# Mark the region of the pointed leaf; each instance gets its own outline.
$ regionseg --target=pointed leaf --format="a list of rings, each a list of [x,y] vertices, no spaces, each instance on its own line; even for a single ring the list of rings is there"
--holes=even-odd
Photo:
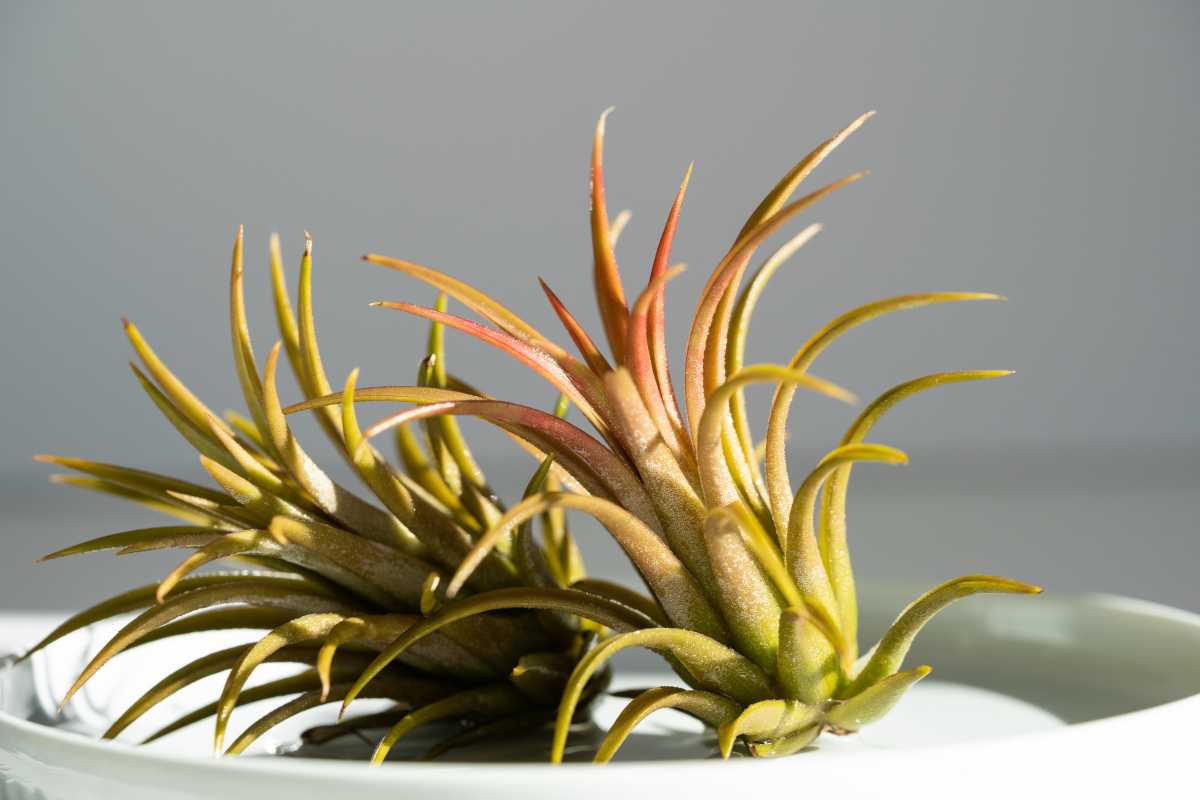
[[[857,656],[857,599],[847,540],[845,514],[847,488],[853,465],[847,464],[835,470],[826,480],[822,494],[818,531],[820,550],[830,578],[838,608],[840,626],[851,663]],[[1011,372],[994,370],[939,373],[918,378],[893,387],[867,406],[850,427],[841,441],[843,445],[863,442],[873,426],[886,411],[904,399],[937,386],[1006,376]]]
[[[969,575],[950,580],[927,592],[907,607],[883,636],[865,665],[853,680],[844,696],[852,697],[898,671],[915,637],[928,621],[943,608],[957,600],[978,593],[1037,594],[1043,590],[1039,587],[1011,579],[985,575]]]
[[[618,652],[631,647],[640,647],[652,650],[666,656],[686,670],[689,682],[698,688],[729,697],[742,704],[748,704],[771,697],[776,691],[769,677],[756,665],[732,649],[697,632],[676,628],[650,628],[616,635],[601,642],[580,660],[564,691],[557,716],[551,758],[552,763],[562,763],[569,728],[584,689],[593,674]]]
[[[598,347],[580,324],[543,279],[539,278],[539,282],[552,307],[568,334],[579,350],[585,362],[598,375],[603,375],[612,368]]]
[[[827,714],[828,722],[840,730],[852,732],[885,716],[911,686],[922,679],[933,670],[928,666],[921,666],[909,671],[897,673],[884,678],[868,687],[853,697],[834,706]]]
[[[344,613],[312,613],[300,616],[276,628],[252,645],[243,649],[242,655],[231,668],[217,704],[214,734],[214,752],[219,753],[222,748],[227,725],[240,693],[255,668],[284,648],[324,637],[335,625],[345,619]]]
[[[737,718],[742,709],[738,704],[718,694],[702,691],[681,689],[673,687],[659,687],[646,690],[628,703],[610,727],[594,759],[594,763],[608,763],[639,723],[656,711],[666,708],[674,708],[701,719],[709,727],[716,729]]]
[[[151,348],[135,325],[128,320],[122,319],[125,331],[133,347],[150,374],[180,412],[189,419],[193,426],[202,431],[207,429],[208,420],[215,416],[166,366]]]
[[[752,741],[769,741],[783,738],[809,728],[819,721],[820,711],[812,706],[793,700],[770,699],[755,703],[747,707],[734,719],[721,726],[718,731],[718,744],[722,758],[728,758],[738,737],[743,736]]]
[[[979,293],[949,292],[934,292],[893,297],[871,303],[852,310],[834,319],[812,337],[797,351],[789,364],[790,369],[806,371],[825,348],[843,334],[863,323],[888,313],[935,304],[965,301],[1002,299],[998,295]],[[779,529],[785,529],[791,512],[792,489],[787,470],[785,441],[788,416],[796,387],[783,385],[778,388],[769,413],[767,434],[766,479],[772,514]]]
[[[684,271],[684,266],[680,265],[654,276],[635,302],[630,318],[626,365],[637,387],[641,399],[666,445],[691,481],[696,483],[695,455],[680,421],[672,390],[668,386],[667,391],[671,396],[666,398],[655,363],[655,355],[651,345],[650,325],[652,307],[656,300],[661,300],[666,283]]]
[[[537,346],[556,357],[567,355],[565,351],[511,311],[482,292],[458,280],[433,269],[402,260],[374,254],[363,256],[365,261],[405,273],[449,295],[514,337]]]
[[[211,436],[206,429],[198,429],[146,375],[131,361],[130,367],[141,387],[162,414],[189,444],[198,452],[220,461],[231,468],[235,466],[230,457]],[[226,426],[222,422],[217,422],[224,430]]]
[[[467,334],[500,350],[523,364],[545,379],[559,392],[566,394],[595,427],[603,434],[607,423],[602,415],[603,399],[596,377],[583,365],[569,371],[561,358],[556,358],[548,351],[509,335],[463,318],[408,303],[381,301],[371,305],[396,310],[441,323]]]
[[[654,507],[640,480],[623,460],[602,444],[575,426],[555,416],[531,407],[491,400],[464,400],[435,403],[406,410],[390,416],[368,429],[364,435],[369,439],[393,427],[431,416],[446,414],[463,414],[480,417],[506,429],[511,429],[543,451],[554,455],[556,460],[592,494],[615,499],[649,525],[657,530],[658,522]],[[395,399],[405,401],[406,397],[419,397],[404,387],[393,387]],[[421,398],[408,402],[422,402]]]
[[[710,395],[696,430],[701,482],[706,506],[713,507],[725,505],[739,499],[720,446],[720,438],[724,425],[729,421],[729,400],[744,386],[758,382],[777,382],[782,386],[807,389],[846,402],[855,402],[854,395],[841,387],[797,370],[791,370],[771,364],[761,364],[744,368],[720,386]]]
[[[657,535],[626,510],[602,498],[548,492],[529,497],[508,511],[497,526],[482,537],[461,564],[448,585],[447,597],[455,597],[474,566],[495,540],[527,519],[555,508],[574,509],[590,515],[605,527],[626,553],[657,599],[669,619],[679,626],[700,631],[721,641],[726,640],[728,635],[719,615],[706,599],[703,589],[670,549]]]
[[[527,705],[528,700],[512,686],[499,684],[464,691],[431,703],[411,712],[394,725],[377,746],[371,758],[372,765],[382,763],[391,749],[399,739],[421,726],[441,720],[482,717],[486,720],[514,713]]]
[[[609,108],[602,113],[596,126],[591,163],[591,206],[590,211],[594,264],[594,286],[601,319],[616,363],[623,363],[628,315],[624,291],[612,246],[606,204],[603,168],[603,147],[606,118],[613,109]]]
[[[744,356],[750,321],[758,301],[771,277],[796,251],[814,237],[822,228],[815,222],[790,239],[770,256],[753,276],[739,297],[733,310],[729,328],[729,342],[726,353],[726,375],[736,375],[744,367]],[[766,488],[756,464],[761,460],[756,458],[747,413],[744,389],[738,389],[731,401],[730,414],[733,427],[747,462],[754,474],[753,482],[757,490],[765,497]]]
[[[163,526],[137,529],[111,534],[86,541],[48,554],[38,560],[45,561],[80,554],[112,549],[140,548],[145,545],[163,541],[170,542],[169,546],[184,546],[195,545],[202,546],[221,534],[218,530],[205,526]]]
[[[268,356],[264,377],[264,405],[268,420],[270,437],[293,478],[322,510],[350,529],[363,536],[413,554],[421,552],[419,542],[391,515],[383,512],[332,481],[305,452],[288,426],[283,414],[276,387],[276,371],[280,346],[278,342]]]
[[[224,583],[182,592],[149,609],[131,621],[113,636],[87,665],[62,700],[62,706],[106,663],[148,632],[185,614],[218,605],[239,604],[261,607],[285,608],[300,613],[327,611],[348,611],[348,607],[340,601],[326,595],[316,593],[313,588],[299,582],[265,578],[256,578]]]
[[[864,123],[874,115],[875,111],[868,111],[857,118],[837,134],[824,142],[808,154],[789,171],[773,188],[750,216],[738,236],[739,240],[746,235],[754,228],[777,213],[807,176],[838,146]]]
[[[230,326],[235,366],[245,403],[258,430],[266,431],[266,417],[263,409],[262,388],[250,338],[244,298],[244,228],[239,225],[233,249],[230,279]]]
[[[243,645],[238,645],[199,657],[164,678],[130,705],[101,737],[107,739],[113,739],[152,709],[183,689],[206,677],[226,671],[234,667],[247,648]],[[316,652],[312,647],[286,647],[272,654],[266,660],[275,663],[294,663],[311,664]],[[365,654],[354,653],[343,655],[339,668],[344,672],[352,669],[365,667],[368,659]]]
[[[95,623],[154,605],[158,583],[153,583],[124,592],[81,611],[64,621],[22,655],[22,659],[26,658],[65,636]],[[180,592],[249,580],[256,582],[263,576],[232,575],[219,573],[190,578],[180,582],[176,589]],[[301,581],[279,578],[290,581],[289,585],[304,585]]]
[[[398,656],[419,640],[454,622],[490,611],[517,608],[559,610],[586,618],[618,631],[627,631],[654,626],[653,622],[634,610],[594,595],[570,589],[537,589],[521,587],[491,591],[465,598],[446,606],[435,616],[424,620],[408,629],[385,649],[361,675],[345,698],[343,712],[367,684]]]
[[[322,700],[320,690],[309,691],[269,712],[247,728],[226,750],[225,755],[237,755],[243,752],[266,732],[303,711],[340,699],[347,687],[347,683],[338,683],[332,690],[328,700]],[[424,705],[445,692],[433,682],[413,676],[390,676],[385,680],[381,680],[369,690],[368,696],[381,697],[402,701],[410,707]],[[294,693],[294,688],[289,691],[277,691],[275,696]],[[245,692],[248,701],[254,689]],[[305,676],[310,683],[313,678]]]
[[[200,485],[172,477],[151,472],[77,458],[40,454],[33,457],[35,461],[52,464],[85,473],[147,494],[159,494],[172,491],[219,503],[228,500],[226,496],[221,493]]]
[[[834,619],[838,618],[837,607],[829,577],[825,570],[816,537],[813,518],[817,495],[826,478],[841,466],[858,461],[866,461],[896,465],[908,463],[906,454],[893,448],[872,444],[855,444],[840,447],[827,454],[802,483],[791,506],[791,514],[783,544],[787,567],[802,595],[816,603],[824,613]]]
[[[823,729],[822,725],[818,722],[802,728],[796,732],[770,741],[750,742],[748,748],[751,754],[757,758],[771,758],[792,755],[801,751],[810,745],[819,736]]]
[[[173,517],[191,525],[217,529],[230,527],[223,519],[207,512],[203,512],[170,496],[157,496],[134,490],[110,481],[73,475],[52,475],[49,480],[53,483],[87,489],[116,497],[141,505],[158,513]]]
[[[815,191],[783,208],[742,237],[714,270],[698,304],[689,335],[685,361],[685,397],[689,421],[694,432],[704,409],[706,394],[722,382],[724,377],[705,373],[709,364],[718,364],[723,370],[724,352],[719,353],[720,358],[708,358],[710,337],[720,304],[727,291],[736,288],[737,281],[757,246],[790,219],[829,194],[863,177],[866,173],[856,173]],[[727,331],[718,328],[715,341],[723,348]]]

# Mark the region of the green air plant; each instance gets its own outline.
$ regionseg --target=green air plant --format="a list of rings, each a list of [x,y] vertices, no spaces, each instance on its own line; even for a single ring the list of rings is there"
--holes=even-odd
[[[341,700],[373,657],[436,606],[448,578],[506,513],[451,417],[395,429],[402,470],[392,466],[372,447],[365,445],[355,413],[355,373],[345,382],[344,404],[315,411],[318,422],[378,502],[368,502],[333,481],[305,452],[283,416],[276,375],[281,346],[305,398],[331,393],[317,345],[313,315],[311,240],[306,237],[296,313],[288,296],[276,238],[270,243],[274,298],[280,337],[260,373],[251,347],[243,296],[243,237],[239,229],[233,252],[230,305],[234,360],[249,415],[216,416],[170,371],[131,322],[124,327],[142,366],[132,370],[153,404],[196,451],[217,488],[111,464],[51,456],[35,458],[81,473],[55,477],[59,482],[112,494],[176,518],[179,524],[113,533],[51,554],[48,558],[116,549],[121,555],[177,547],[192,551],[164,580],[116,596],[68,619],[33,648],[31,653],[93,622],[138,610],[86,666],[63,700],[64,705],[99,669],[119,654],[152,641],[202,631],[239,629],[262,631],[257,641],[206,654],[165,677],[118,717],[103,736],[111,739],[181,688],[210,675],[229,672],[219,698],[150,735],[151,740],[208,717],[215,717],[215,748],[238,754],[270,728],[308,708]],[[397,723],[399,733],[442,719],[473,723],[436,747],[434,753],[493,734],[547,723],[577,661],[601,631],[634,631],[653,625],[646,613],[630,606],[620,588],[587,578],[561,512],[540,515],[541,545],[529,520],[473,561],[472,575],[454,587],[474,609],[522,607],[526,611],[475,614],[443,628],[377,673],[368,694],[391,702],[385,711],[310,730],[306,737],[316,742],[381,724]],[[446,372],[441,323],[433,323],[416,393],[425,400],[472,391]],[[573,482],[569,475],[532,445],[539,433],[514,420],[507,431],[541,462],[528,485],[529,496]],[[280,703],[227,744],[226,729],[235,704],[271,698]],[[306,665],[301,673],[246,688],[253,671],[265,661]],[[193,574],[204,565],[229,560],[252,564],[254,571]],[[592,696],[603,686],[606,675],[589,683]]]
[[[580,355],[572,355],[495,300],[454,278],[407,261],[369,254],[365,260],[415,277],[458,300],[490,325],[402,302],[377,303],[463,331],[526,364],[572,401],[597,435],[543,412],[464,391],[433,396],[422,387],[386,387],[310,400],[289,410],[345,406],[351,399],[415,403],[370,427],[365,438],[421,420],[472,414],[507,429],[525,424],[531,440],[574,478],[579,491],[537,491],[509,510],[477,541],[447,584],[444,608],[395,639],[355,681],[344,696],[343,709],[373,686],[393,661],[451,623],[491,606],[461,595],[492,554],[529,520],[550,511],[575,510],[596,518],[626,552],[653,597],[635,600],[651,624],[607,636],[576,664],[559,706],[551,754],[555,763],[563,758],[569,726],[592,678],[616,652],[636,646],[660,653],[686,686],[648,689],[633,696],[606,736],[595,759],[607,762],[642,718],[668,706],[693,715],[717,731],[720,752],[727,757],[740,739],[754,756],[779,756],[803,750],[824,731],[847,734],[883,716],[930,668],[902,669],[914,636],[935,613],[956,599],[979,592],[1036,594],[1034,585],[976,574],[947,581],[914,601],[870,651],[859,657],[855,587],[847,546],[845,507],[848,480],[856,462],[905,463],[904,453],[866,439],[882,415],[900,401],[936,386],[1003,376],[999,370],[931,374],[894,387],[866,406],[835,447],[794,487],[786,465],[785,442],[789,411],[800,388],[849,402],[849,392],[809,373],[810,365],[835,339],[864,322],[900,310],[942,303],[999,299],[993,294],[946,292],[907,295],[872,302],[835,318],[805,342],[786,365],[742,363],[750,317],[770,277],[819,230],[815,224],[794,235],[742,283],[759,245],[816,202],[864,176],[858,172],[793,200],[797,188],[831,151],[871,115],[865,115],[808,154],[757,205],[707,280],[692,318],[683,364],[683,404],[675,399],[664,336],[664,287],[683,267],[670,267],[670,252],[688,180],[685,176],[666,221],[644,291],[629,306],[615,260],[611,224],[606,209],[602,154],[606,111],[596,128],[591,167],[591,226],[595,292],[611,361],[544,282],[542,287]],[[753,443],[744,391],[759,382],[775,386],[762,445]]]

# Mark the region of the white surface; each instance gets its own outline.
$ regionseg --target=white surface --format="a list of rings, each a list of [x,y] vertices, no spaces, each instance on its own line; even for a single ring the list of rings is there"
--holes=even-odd
[[[552,797],[597,798],[672,792],[700,800],[730,794],[815,791],[843,797],[961,797],[966,791],[977,797],[1048,796],[1055,791],[1105,797],[1136,790],[1143,793],[1155,781],[1191,781],[1193,734],[1200,719],[1196,666],[1200,661],[1200,617],[1159,606],[1103,596],[1025,598],[988,598],[958,605],[926,631],[924,653],[940,672],[987,690],[981,692],[929,680],[897,709],[896,716],[859,738],[823,737],[816,751],[777,761],[680,760],[654,763],[616,763],[600,769],[574,763],[556,768],[541,764],[389,764],[375,770],[353,763],[291,759],[242,758],[224,761],[100,742],[0,714],[0,768],[9,798],[61,800],[95,797],[165,800],[258,797],[267,792],[299,800],[345,796],[361,800],[401,796],[524,798]],[[666,714],[652,727],[670,738],[693,736]],[[896,596],[864,604],[868,618],[895,608]],[[1005,690],[1024,697],[1024,702],[1001,696]]]

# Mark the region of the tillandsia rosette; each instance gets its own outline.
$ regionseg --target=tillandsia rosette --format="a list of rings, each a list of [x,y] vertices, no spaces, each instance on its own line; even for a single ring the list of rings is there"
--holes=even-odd
[[[397,638],[351,683],[342,706],[371,690],[396,660],[448,625],[495,607],[486,594],[464,595],[494,553],[531,519],[551,511],[578,511],[597,519],[623,549],[650,591],[650,599],[630,592],[625,602],[643,613],[645,623],[629,631],[602,620],[612,632],[575,665],[558,708],[551,759],[562,761],[569,727],[594,675],[621,649],[646,648],[662,655],[685,686],[651,688],[634,694],[603,740],[594,760],[608,761],[639,722],[658,709],[676,708],[716,729],[720,753],[728,757],[740,740],[753,756],[781,756],[803,750],[823,732],[851,733],[883,716],[930,668],[903,666],[914,637],[935,613],[961,597],[982,592],[1033,594],[1038,587],[997,576],[971,575],[950,580],[913,601],[869,652],[859,657],[855,584],[848,552],[845,513],[848,480],[856,462],[905,463],[904,452],[866,440],[881,416],[902,400],[940,385],[1000,377],[1004,371],[945,372],[920,377],[892,388],[865,406],[835,447],[794,487],[786,462],[786,430],[793,401],[801,389],[849,402],[850,392],[808,373],[813,362],[838,337],[871,318],[933,304],[999,299],[993,294],[955,292],[915,294],[878,300],[838,316],[810,337],[787,364],[743,364],[750,317],[771,276],[820,229],[811,224],[748,273],[758,247],[814,203],[863,176],[859,172],[793,199],[798,188],[823,159],[871,115],[865,115],[809,153],[784,176],[753,211],[707,280],[692,318],[684,356],[682,405],[672,385],[664,333],[664,286],[683,268],[669,266],[687,175],[671,205],[645,288],[629,306],[614,256],[613,231],[625,220],[607,215],[602,156],[606,111],[596,127],[591,169],[591,224],[595,293],[611,361],[547,285],[541,286],[580,355],[572,355],[500,303],[457,279],[416,263],[370,254],[365,259],[428,283],[482,317],[483,323],[402,302],[377,303],[463,331],[525,364],[569,398],[594,430],[595,436],[557,416],[467,391],[433,391],[424,387],[385,387],[328,395],[288,410],[350,406],[351,401],[396,401],[413,404],[367,429],[364,439],[419,421],[471,414],[522,434],[574,477],[577,491],[536,491],[503,514],[475,543],[446,586],[444,607]],[[754,444],[744,393],[750,384],[775,386],[762,444]],[[563,603],[563,612],[590,613]]]
[[[243,292],[243,237],[239,229],[233,252],[229,307],[234,360],[248,414],[215,415],[168,368],[132,323],[124,328],[142,366],[131,365],[139,384],[159,411],[195,450],[217,488],[122,466],[54,455],[35,458],[74,471],[53,480],[130,500],[176,519],[179,524],[118,532],[52,553],[47,559],[114,549],[121,555],[180,547],[192,552],[160,582],[127,591],[71,617],[32,648],[28,656],[80,628],[123,614],[139,612],[101,648],[63,698],[63,705],[115,656],[155,641],[206,631],[238,629],[262,632],[255,641],[205,654],[162,678],[113,722],[104,737],[115,738],[157,705],[206,676],[229,673],[218,698],[152,733],[147,742],[209,717],[215,718],[215,749],[236,755],[276,725],[308,709],[342,700],[374,657],[437,606],[442,585],[508,511],[491,489],[453,417],[395,428],[399,469],[365,442],[355,414],[355,373],[346,381],[342,405],[317,409],[317,422],[375,498],[371,503],[332,480],[304,450],[284,417],[276,376],[281,347],[305,398],[331,393],[317,345],[312,298],[312,247],[306,235],[296,311],[289,298],[276,237],[269,249],[280,343],[271,350],[261,374],[250,343]],[[624,632],[652,627],[651,607],[635,609],[621,588],[587,578],[563,514],[548,509],[535,520],[527,519],[473,560],[472,574],[454,587],[481,612],[446,625],[373,673],[371,686],[361,693],[387,701],[383,710],[312,729],[304,737],[318,743],[364,729],[394,726],[379,759],[403,733],[435,721],[463,722],[430,755],[492,735],[548,723],[577,661],[605,630]],[[415,391],[425,399],[476,392],[447,373],[441,323],[434,321]],[[528,495],[572,484],[574,479],[530,441],[541,439],[541,431],[515,419],[506,428],[536,460]],[[272,698],[277,705],[227,743],[226,732],[235,705]],[[251,674],[266,661],[303,665],[298,673],[250,686]],[[252,571],[196,572],[208,564],[229,560],[251,564]],[[594,697],[608,681],[606,674],[588,684]]]

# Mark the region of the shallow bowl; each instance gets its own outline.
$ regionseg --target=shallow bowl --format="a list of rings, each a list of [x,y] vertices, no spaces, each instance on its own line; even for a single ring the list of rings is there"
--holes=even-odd
[[[401,797],[474,798],[600,798],[685,795],[691,800],[741,797],[748,793],[836,793],[839,798],[878,797],[1049,796],[1055,792],[1112,796],[1162,782],[1195,792],[1194,739],[1200,720],[1200,615],[1113,595],[1045,595],[1035,598],[975,597],[955,605],[927,627],[906,663],[930,663],[936,671],[907,696],[889,718],[854,737],[823,736],[811,750],[780,760],[714,759],[713,737],[676,712],[662,712],[645,723],[609,766],[542,764],[550,736],[544,731],[457,753],[434,763],[393,761],[374,769],[343,757],[364,755],[359,742],[312,750],[293,747],[299,731],[331,713],[323,708],[264,738],[247,757],[217,759],[206,754],[210,726],[200,723],[148,747],[96,740],[95,734],[155,679],[214,644],[197,638],[146,646],[113,662],[59,716],[54,702],[107,631],[103,629],[76,633],[31,659],[0,665],[0,798],[163,800],[259,800],[269,794],[295,800],[325,800],[332,796],[366,800]],[[863,632],[878,633],[915,593],[892,589],[868,594],[862,602]],[[572,735],[571,758],[586,762],[601,730],[618,712],[622,701],[607,698],[596,711],[597,725]],[[181,694],[144,723],[148,728],[215,696],[220,676]],[[44,632],[53,619],[0,615],[0,647]],[[674,684],[669,674],[625,673],[618,686]],[[257,716],[250,708],[237,711],[231,730]],[[429,744],[418,736],[400,756]]]

